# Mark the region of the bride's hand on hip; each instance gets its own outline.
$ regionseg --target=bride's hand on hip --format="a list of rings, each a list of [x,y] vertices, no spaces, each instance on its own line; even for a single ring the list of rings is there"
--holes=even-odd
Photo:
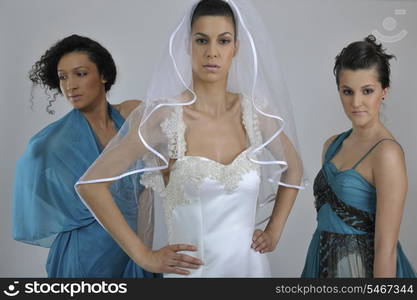
[[[151,272],[162,273],[173,273],[183,275],[188,275],[190,272],[181,268],[195,269],[199,268],[203,263],[200,259],[184,254],[178,253],[176,252],[183,251],[197,251],[197,248],[195,246],[184,244],[172,244],[164,247],[158,250],[148,252],[145,259],[144,258],[145,264],[143,267],[147,270]]]
[[[276,246],[277,242],[275,242],[271,234],[267,231],[256,229],[253,235],[251,247],[252,248],[256,251],[262,253],[270,252],[274,250]]]

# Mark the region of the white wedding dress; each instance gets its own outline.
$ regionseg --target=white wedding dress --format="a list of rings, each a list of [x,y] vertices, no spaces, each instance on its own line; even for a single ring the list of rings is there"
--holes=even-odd
[[[163,203],[168,234],[168,244],[182,243],[195,245],[198,250],[194,252],[182,252],[202,260],[205,264],[196,269],[188,269],[191,273],[186,276],[174,274],[164,274],[164,277],[270,277],[270,266],[266,255],[258,252],[251,248],[253,234],[255,230],[255,221],[260,183],[260,167],[247,158],[248,149],[239,154],[230,165],[224,165],[218,162],[202,157],[194,156],[185,156],[186,145],[184,137],[185,125],[182,119],[182,107],[177,107],[169,119],[162,124],[163,130],[170,140],[170,156],[176,160],[171,170],[169,183],[165,186],[161,175],[154,173],[145,174],[142,178],[142,184],[155,190],[160,196]],[[251,104],[247,98],[243,96],[241,101],[243,114],[243,120],[251,145],[259,144],[260,136],[255,117],[252,112]]]

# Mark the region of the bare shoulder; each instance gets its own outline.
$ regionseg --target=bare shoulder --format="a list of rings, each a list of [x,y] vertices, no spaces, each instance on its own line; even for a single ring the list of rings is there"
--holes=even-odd
[[[115,107],[125,119],[129,116],[131,112],[139,106],[142,102],[141,100],[126,100],[117,105],[115,105]]]
[[[405,159],[403,150],[399,143],[391,139],[387,139],[382,141],[378,144],[374,150],[373,157],[373,164],[378,168],[390,168],[401,165],[405,164]]]
[[[401,195],[406,192],[408,180],[407,179],[407,171],[405,159],[403,151],[399,144],[392,140],[384,140],[378,144],[376,148],[372,151],[371,160],[373,177],[374,177],[375,186],[377,190],[384,194],[396,193],[397,195]]]
[[[325,143],[323,145],[323,153],[325,153],[330,145],[338,136],[339,135],[334,135],[330,137],[325,141]]]
[[[330,137],[325,141],[325,143],[323,145],[322,157],[322,161],[324,164],[325,157],[326,151],[327,153],[328,148],[332,142],[336,139],[338,135],[334,135]]]

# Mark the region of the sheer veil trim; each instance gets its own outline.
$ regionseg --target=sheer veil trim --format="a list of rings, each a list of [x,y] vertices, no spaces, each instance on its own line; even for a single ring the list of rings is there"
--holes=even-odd
[[[187,147],[185,137],[186,126],[183,119],[183,107],[177,107],[172,111],[170,117],[161,124],[161,128],[168,138],[169,152],[170,158],[176,160],[172,166],[170,179],[166,187],[162,175],[160,171],[148,172],[141,177],[141,182],[145,187],[150,188],[158,193],[163,203],[165,217],[168,224],[168,235],[170,236],[170,227],[169,225],[173,210],[178,206],[192,203],[189,197],[184,197],[184,181],[192,181],[192,186],[198,189],[204,179],[208,178],[224,184],[226,193],[232,193],[238,186],[244,175],[249,172],[253,171],[260,175],[260,166],[248,159],[248,153],[262,143],[262,137],[258,127],[258,122],[256,114],[253,114],[251,102],[246,95],[241,95],[242,118],[242,122],[249,140],[250,146],[235,157],[235,158],[230,164],[226,165],[210,159],[202,157],[185,155]],[[199,199],[193,199],[194,202]]]
[[[228,169],[235,169],[236,177],[229,174],[217,178],[225,182],[229,190],[233,189],[236,179],[249,169],[259,171],[261,180],[258,201],[259,208],[275,200],[278,185],[299,189],[303,189],[306,183],[292,110],[292,106],[281,70],[278,64],[278,52],[271,43],[271,38],[263,24],[260,15],[248,0],[225,0],[231,7],[235,15],[239,48],[229,71],[227,91],[241,95],[242,119],[251,146],[238,156],[232,164],[233,168],[209,160],[205,161],[211,174],[227,173]],[[170,159],[184,159],[183,164],[191,164],[195,158],[186,157],[185,126],[182,119],[183,106],[190,105],[199,100],[193,89],[192,63],[189,51],[191,27],[191,17],[198,0],[191,0],[184,16],[169,38],[168,48],[162,57],[156,69],[143,104],[133,111],[117,135],[108,145],[101,155],[75,185],[103,182],[111,182],[136,173],[143,172],[141,182],[163,198],[167,198],[167,193],[181,193],[181,182],[170,182],[177,179],[172,177],[166,188],[161,172],[169,167]],[[196,172],[190,165],[190,171]],[[140,195],[133,195],[138,199]]]

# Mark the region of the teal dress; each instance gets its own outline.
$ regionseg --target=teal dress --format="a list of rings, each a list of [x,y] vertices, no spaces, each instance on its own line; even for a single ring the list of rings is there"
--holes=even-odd
[[[153,273],[146,272],[132,261],[98,222],[79,198],[73,186],[102,151],[100,143],[81,112],[74,109],[62,118],[52,123],[32,137],[25,152],[17,162],[13,192],[13,236],[15,240],[34,245],[50,248],[46,266],[48,277],[155,277]],[[132,229],[136,230],[138,207],[133,192],[140,193],[144,187],[139,184],[140,174],[120,180],[110,186],[116,203]],[[118,131],[125,119],[108,103],[108,112]]]
[[[317,212],[317,228],[313,235],[308,251],[302,277],[319,278],[352,277],[373,277],[374,243],[374,235],[376,204],[376,189],[363,178],[355,169],[361,162],[382,140],[372,147],[351,169],[339,171],[331,161],[342,146],[343,142],[350,134],[352,129],[339,135],[330,145],[325,155],[325,160],[322,168],[315,179],[314,186],[315,205]],[[397,277],[416,277],[415,272],[405,255],[398,241],[397,248]]]

